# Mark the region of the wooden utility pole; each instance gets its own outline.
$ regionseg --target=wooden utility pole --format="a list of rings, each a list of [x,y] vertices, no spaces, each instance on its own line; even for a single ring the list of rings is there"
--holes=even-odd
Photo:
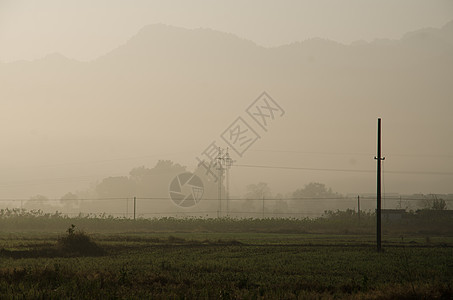
[[[360,225],[360,216],[361,212],[360,205],[360,196],[358,195],[357,199],[358,203],[357,201],[358,207],[358,219]]]
[[[377,203],[376,216],[377,224],[376,222],[377,228],[376,227],[377,246],[377,251],[380,252],[381,250],[381,161],[385,159],[386,158],[381,157],[381,120],[382,119],[378,118],[377,141],[377,155],[375,158],[377,161]]]
[[[134,197],[134,221],[136,218],[136,197]]]

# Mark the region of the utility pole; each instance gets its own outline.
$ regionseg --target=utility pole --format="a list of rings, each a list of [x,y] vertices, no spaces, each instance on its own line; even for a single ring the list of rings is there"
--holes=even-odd
[[[357,198],[358,204],[358,219],[360,225],[360,216],[361,212],[360,207],[360,197],[358,194]]]
[[[377,251],[380,252],[381,250],[381,161],[385,159],[385,157],[381,157],[381,120],[382,119],[378,118],[377,141],[377,155],[374,160],[377,160],[377,202],[376,217],[377,221],[376,225],[377,225],[376,231],[377,243]]]
[[[216,158],[217,161],[216,161],[218,173],[219,174],[218,191],[219,210],[218,217],[221,217],[222,211],[222,200],[221,202],[222,196],[222,182],[223,164],[224,162],[223,151],[219,146],[218,148],[218,155]]]
[[[136,220],[136,197],[134,197],[134,220]]]

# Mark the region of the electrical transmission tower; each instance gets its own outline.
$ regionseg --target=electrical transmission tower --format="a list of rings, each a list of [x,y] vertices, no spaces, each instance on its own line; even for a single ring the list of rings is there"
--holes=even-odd
[[[234,162],[229,154],[229,147],[225,150],[219,147],[218,152],[216,159],[216,168],[218,172],[218,191],[219,211],[218,216],[221,217],[222,215],[222,178],[225,171],[226,177],[226,196],[227,216],[229,212],[229,170]]]
[[[222,212],[222,200],[221,202],[222,196],[222,177],[224,169],[223,166],[224,162],[223,153],[223,148],[222,150],[219,146],[218,149],[218,154],[216,158],[216,168],[218,171],[218,194],[219,208],[218,217],[220,217]]]
[[[227,210],[226,208],[227,214],[228,217],[229,213],[229,196],[230,198],[229,189],[230,182],[229,179],[229,171],[234,161],[233,160],[230,156],[229,153],[229,148],[227,147],[226,153],[224,159],[224,161],[226,169],[226,202]]]

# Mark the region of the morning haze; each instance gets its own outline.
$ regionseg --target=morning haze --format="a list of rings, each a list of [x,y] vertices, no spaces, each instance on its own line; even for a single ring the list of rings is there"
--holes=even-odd
[[[170,159],[192,168],[196,165],[195,157],[214,139],[264,90],[280,103],[288,114],[241,158],[241,163],[335,169],[374,169],[376,118],[383,117],[383,148],[387,158],[385,170],[415,172],[426,171],[451,172],[453,166],[451,133],[452,87],[448,79],[452,77],[453,22],[436,29],[421,29],[406,34],[399,40],[382,40],[344,45],[321,39],[313,39],[274,48],[265,48],[237,36],[208,29],[191,30],[165,25],[147,25],[122,45],[108,53],[90,62],[77,62],[55,53],[35,61],[3,63],[0,70],[3,113],[1,130],[4,136],[3,177],[5,195],[9,197],[24,197],[39,193],[55,197],[64,190],[79,189],[92,177],[93,181],[107,176],[126,175],[130,169],[142,165],[153,166],[158,159]],[[374,174],[356,174],[328,172],[288,172],[233,169],[233,192],[238,195],[247,183],[266,181],[278,192],[294,189],[311,181],[324,182],[341,193],[370,192],[374,190]],[[451,176],[412,174],[387,174],[386,189],[391,192],[412,193],[450,192]],[[75,188],[71,189],[69,181],[54,186],[52,179],[82,177],[84,184],[74,182]],[[43,177],[47,181],[38,186]]]
[[[5,298],[72,299],[402,299],[450,299],[453,292],[452,222],[453,196],[453,6],[452,2],[411,0],[279,1],[261,0],[239,1],[178,0],[134,1],[21,1],[0,0],[0,295]]]
[[[265,90],[285,109],[286,115],[267,132],[259,132],[261,137],[242,158],[236,155],[237,165],[252,165],[305,168],[310,170],[232,168],[230,193],[236,197],[242,197],[248,184],[267,182],[274,193],[287,194],[312,182],[321,182],[341,194],[373,193],[375,182],[376,118],[383,118],[383,153],[387,157],[384,168],[384,188],[387,193],[451,193],[453,162],[451,131],[452,92],[453,22],[448,22],[437,28],[414,28],[397,39],[379,39],[346,44],[320,38],[312,38],[280,46],[266,47],[233,34],[211,29],[191,29],[161,24],[146,25],[106,53],[86,62],[70,59],[61,54],[51,53],[39,59],[28,61],[22,60],[0,64],[2,114],[0,131],[3,137],[2,190],[3,197],[27,198],[38,194],[57,199],[68,192],[85,191],[109,176],[128,176],[132,168],[143,166],[151,168],[160,160],[170,160],[194,170],[198,162],[195,158],[214,140]],[[23,10],[9,3],[11,12]]]

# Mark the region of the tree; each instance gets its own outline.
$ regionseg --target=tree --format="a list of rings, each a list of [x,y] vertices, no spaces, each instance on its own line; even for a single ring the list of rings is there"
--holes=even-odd
[[[29,210],[40,210],[45,211],[52,210],[52,204],[48,198],[48,197],[39,194],[32,197],[27,201],[25,202],[24,207],[25,208]]]
[[[69,192],[60,198],[60,203],[64,206],[62,207],[71,208],[79,208],[79,203],[78,196],[70,192]]]
[[[446,202],[446,201],[440,198],[441,199],[437,199],[437,196],[436,199],[434,199],[432,207],[433,210],[446,210],[447,207]]]
[[[302,189],[297,189],[297,190],[293,192],[293,198],[320,198],[337,197],[338,195],[337,193],[333,193],[331,188],[326,188],[325,184],[313,182],[308,184]]]
[[[242,209],[246,212],[251,212],[255,210],[255,203],[258,200],[266,199],[270,199],[272,196],[270,189],[267,184],[268,183],[260,182],[257,184],[251,184],[246,186],[245,202],[242,205]]]
[[[143,166],[130,170],[130,176],[129,178],[131,182],[135,187],[136,197],[168,197],[168,187],[172,179],[176,176],[186,171],[187,168],[170,160],[159,160],[153,168],[147,168]]]
[[[171,174],[176,173],[181,173],[186,171],[186,167],[183,166],[170,160],[159,160],[153,168],[147,168],[143,166],[135,168],[130,171],[130,178],[136,180],[145,179],[150,176],[155,175],[161,175],[171,173]]]
[[[276,196],[275,194],[275,200],[276,198],[274,205],[274,213],[286,213],[289,211],[289,207],[287,201],[282,199],[285,197],[281,194],[277,194]]]
[[[251,184],[246,186],[246,191],[245,198],[250,200],[253,199],[261,199],[266,198],[268,199],[272,197],[271,191],[267,184],[268,183],[260,182],[257,184]]]
[[[321,212],[327,209],[331,209],[331,201],[329,204],[325,201],[307,201],[311,199],[335,198],[339,198],[342,196],[337,193],[333,192],[331,188],[326,188],[325,184],[313,182],[308,184],[304,188],[295,190],[292,195],[293,200],[291,202],[292,206],[296,207],[300,210],[308,211],[313,212]]]
[[[123,197],[125,198],[134,196],[134,186],[127,176],[118,176],[116,177],[109,177],[104,179],[96,188],[97,195],[102,198],[118,198]]]
[[[433,194],[428,196],[423,196],[422,204],[424,207],[424,209],[431,210],[446,210],[447,207],[446,202],[446,201],[441,198],[438,198],[437,195]]]

